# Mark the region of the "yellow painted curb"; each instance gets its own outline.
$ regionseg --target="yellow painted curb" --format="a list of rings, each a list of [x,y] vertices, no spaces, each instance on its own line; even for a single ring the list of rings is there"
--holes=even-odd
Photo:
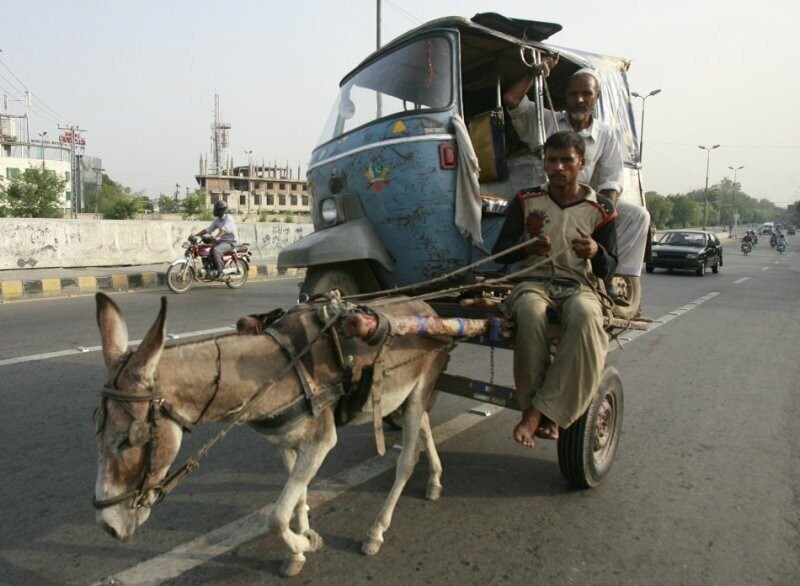
[[[51,295],[59,295],[61,291],[61,282],[60,278],[46,278],[41,280],[42,294],[46,296]]]
[[[128,279],[127,275],[123,274],[121,275],[112,275],[111,277],[112,285],[113,289],[117,290],[121,289],[126,290],[128,289]]]
[[[158,282],[158,273],[154,272],[149,272],[147,273],[142,273],[142,281],[143,287],[153,287],[157,286]]]
[[[78,287],[81,292],[89,292],[97,290],[97,282],[96,277],[92,276],[82,276],[78,278]]]
[[[2,299],[12,299],[21,298],[23,294],[23,286],[21,281],[2,281]]]

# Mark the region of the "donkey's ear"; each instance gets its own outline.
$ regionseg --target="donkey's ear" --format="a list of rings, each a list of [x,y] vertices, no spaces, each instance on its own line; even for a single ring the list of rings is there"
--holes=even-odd
[[[113,300],[104,293],[96,293],[96,318],[100,331],[103,355],[106,366],[110,368],[117,363],[122,355],[127,351],[128,341],[127,327],[120,310]]]
[[[166,333],[165,328],[167,302],[166,297],[162,296],[160,312],[139,346],[132,356],[130,362],[131,371],[139,380],[146,381],[152,380],[161,357],[165,341]]]

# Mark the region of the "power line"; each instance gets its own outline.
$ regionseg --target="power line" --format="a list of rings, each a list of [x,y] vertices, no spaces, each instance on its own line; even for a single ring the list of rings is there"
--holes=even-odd
[[[386,2],[394,8],[400,14],[413,22],[420,25],[423,21],[404,9],[399,6],[391,0],[386,0]]]
[[[4,61],[0,58],[0,65],[8,71],[14,79],[20,85],[22,89],[15,88],[17,86],[0,72],[0,77],[12,86],[18,92],[24,97],[28,95],[37,102],[36,110],[37,114],[57,124],[60,121],[65,121],[69,119],[53,109],[26,86]],[[51,116],[44,113],[41,108],[46,109],[59,120],[52,120]],[[32,102],[30,108],[34,110]]]

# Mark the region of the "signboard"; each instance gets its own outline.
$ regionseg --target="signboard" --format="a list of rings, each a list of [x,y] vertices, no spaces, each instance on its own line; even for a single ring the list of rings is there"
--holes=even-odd
[[[59,140],[61,143],[72,144],[77,147],[85,147],[86,142],[84,138],[82,138],[80,134],[71,130],[67,130],[65,133],[59,136]]]

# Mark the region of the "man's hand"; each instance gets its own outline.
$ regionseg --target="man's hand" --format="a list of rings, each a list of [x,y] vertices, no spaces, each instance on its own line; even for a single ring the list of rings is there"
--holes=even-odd
[[[599,251],[599,247],[596,241],[587,233],[580,228],[576,228],[580,238],[576,238],[571,241],[573,250],[578,257],[584,259],[590,259],[595,257]]]
[[[549,236],[544,235],[533,238],[524,248],[524,251],[529,254],[537,256],[548,256],[552,246],[552,242]]]

